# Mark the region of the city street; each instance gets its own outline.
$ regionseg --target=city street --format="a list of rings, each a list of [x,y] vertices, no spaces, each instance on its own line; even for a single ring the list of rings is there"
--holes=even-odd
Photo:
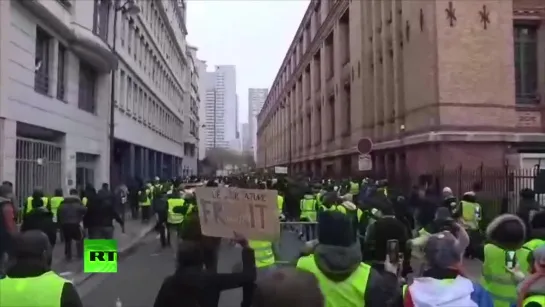
[[[173,254],[171,249],[161,249],[154,232],[145,237],[141,246],[134,254],[120,261],[117,274],[108,275],[104,274],[96,275],[77,287],[86,307],[114,306],[118,297],[124,306],[152,306],[156,295],[165,277],[173,273],[175,267]],[[219,267],[219,272],[231,272],[234,266],[240,262],[240,249],[224,244],[220,252]],[[291,260],[297,256],[301,243],[294,233],[286,232],[282,237],[280,249],[282,260]],[[231,307],[239,305],[242,297],[240,288],[223,292],[221,296],[220,307]],[[480,264],[476,261],[466,261],[465,268],[471,277],[477,278],[480,273]]]
[[[53,270],[65,278],[72,280],[78,280],[87,277],[82,273],[83,269],[83,265],[82,261],[75,258],[75,247],[73,244],[73,254],[74,258],[69,262],[66,261],[64,255],[64,244],[58,239],[53,251]],[[121,228],[118,224],[114,222],[115,231],[114,232],[114,237],[118,242],[118,246],[119,250],[123,250],[143,237],[148,232],[155,223],[152,221],[148,224],[144,225],[138,220],[126,219],[125,224],[125,233],[122,233]]]

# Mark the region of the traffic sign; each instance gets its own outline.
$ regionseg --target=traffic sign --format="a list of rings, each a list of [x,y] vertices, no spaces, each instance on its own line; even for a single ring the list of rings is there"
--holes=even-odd
[[[358,167],[359,171],[369,171],[373,169],[373,165],[372,158],[370,154],[360,154],[358,158]]]
[[[362,154],[369,154],[372,150],[373,144],[370,138],[363,138],[358,141],[357,148],[358,152]]]

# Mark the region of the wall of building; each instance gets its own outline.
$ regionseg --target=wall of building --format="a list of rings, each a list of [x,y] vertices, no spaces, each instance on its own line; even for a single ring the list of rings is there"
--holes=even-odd
[[[200,120],[199,125],[199,141],[198,145],[199,149],[198,154],[198,159],[203,160],[205,156],[206,152],[206,146],[207,132],[209,128],[206,124],[208,115],[206,106],[207,102],[206,98],[207,80],[207,76],[206,72],[207,68],[206,62],[202,60],[197,60],[197,68],[199,76],[199,98],[200,96],[199,105],[199,116]]]
[[[386,164],[400,166],[417,152],[426,153],[421,159],[447,165],[463,163],[471,156],[471,161],[479,160],[494,165],[503,165],[506,148],[521,150],[539,147],[545,139],[540,112],[534,102],[519,104],[515,98],[513,23],[531,23],[540,28],[539,33],[543,37],[541,9],[526,1],[415,1],[325,1],[311,2],[258,118],[258,165],[265,166],[291,164],[297,171],[324,170],[331,164],[336,171],[353,169],[357,160],[357,142],[366,136],[374,141],[373,155],[381,172]],[[481,14],[489,18],[464,18]],[[436,151],[420,151],[421,148],[436,148]],[[538,65],[545,65],[542,57]]]
[[[216,67],[215,71],[206,73],[204,84],[206,89],[205,98],[205,146],[205,151],[210,148],[216,147],[229,148],[237,142],[237,109],[236,105],[237,101],[236,88],[236,68],[232,65],[221,65]]]
[[[97,81],[96,95],[96,114],[78,109],[79,65],[81,59],[72,52],[67,50],[64,91],[66,92],[64,101],[57,99],[57,79],[50,80],[48,96],[34,91],[36,33],[37,25],[52,36],[50,54],[50,76],[57,76],[58,65],[58,43],[68,46],[68,40],[49,26],[47,20],[41,19],[16,2],[4,1],[0,4],[0,9],[2,34],[0,38],[2,49],[0,56],[0,71],[2,75],[0,107],[0,117],[2,121],[0,131],[0,150],[2,157],[0,177],[15,183],[16,172],[15,168],[17,127],[17,122],[54,130],[64,135],[59,144],[63,147],[62,170],[62,187],[66,189],[74,187],[76,167],[76,153],[84,153],[96,155],[95,184],[108,181],[109,173],[108,117],[109,111],[109,76],[101,73]],[[54,7],[59,13],[58,17],[80,23],[82,26],[92,28],[92,21],[83,12],[93,11],[93,2],[79,2],[72,7],[73,16],[69,14],[62,6]]]
[[[120,60],[117,82],[119,89],[116,93],[117,100],[115,137],[119,139],[177,157],[183,157],[184,127],[183,107],[190,102],[184,94],[190,90],[187,86],[187,82],[189,72],[188,61],[185,50],[181,50],[182,44],[176,45],[179,41],[168,32],[166,26],[173,28],[162,6],[154,6],[152,2],[143,2],[142,13],[135,17],[121,16],[118,22],[118,39],[117,50]],[[162,24],[166,27],[159,29],[158,24]],[[134,88],[131,92],[129,84]],[[164,2],[165,6],[171,2]]]
[[[250,88],[248,91],[248,97],[249,103],[248,114],[249,132],[251,140],[251,150],[254,155],[254,159],[256,158],[257,148],[257,117],[263,106],[265,102],[268,93],[268,89],[264,88],[259,89],[257,88]]]

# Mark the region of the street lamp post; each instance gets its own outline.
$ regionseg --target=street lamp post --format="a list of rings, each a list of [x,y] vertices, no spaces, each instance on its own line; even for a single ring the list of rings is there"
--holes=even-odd
[[[110,184],[113,184],[113,175],[115,171],[114,167],[114,163],[115,149],[114,151],[115,142],[115,95],[116,70],[112,70],[111,82],[110,97],[110,111],[109,134],[110,156],[109,154],[110,170]],[[119,0],[116,0],[114,4],[113,36],[113,40],[111,48],[113,53],[117,57],[116,45],[117,37],[117,25],[119,11],[123,14],[138,15],[141,11],[139,6],[132,0],[126,0],[121,6]]]

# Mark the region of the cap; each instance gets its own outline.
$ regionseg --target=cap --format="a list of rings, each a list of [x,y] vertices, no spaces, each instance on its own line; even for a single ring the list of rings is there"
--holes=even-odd
[[[356,232],[354,229],[352,221],[347,215],[337,211],[326,211],[318,214],[318,240],[320,244],[338,246],[348,247],[356,243]]]

